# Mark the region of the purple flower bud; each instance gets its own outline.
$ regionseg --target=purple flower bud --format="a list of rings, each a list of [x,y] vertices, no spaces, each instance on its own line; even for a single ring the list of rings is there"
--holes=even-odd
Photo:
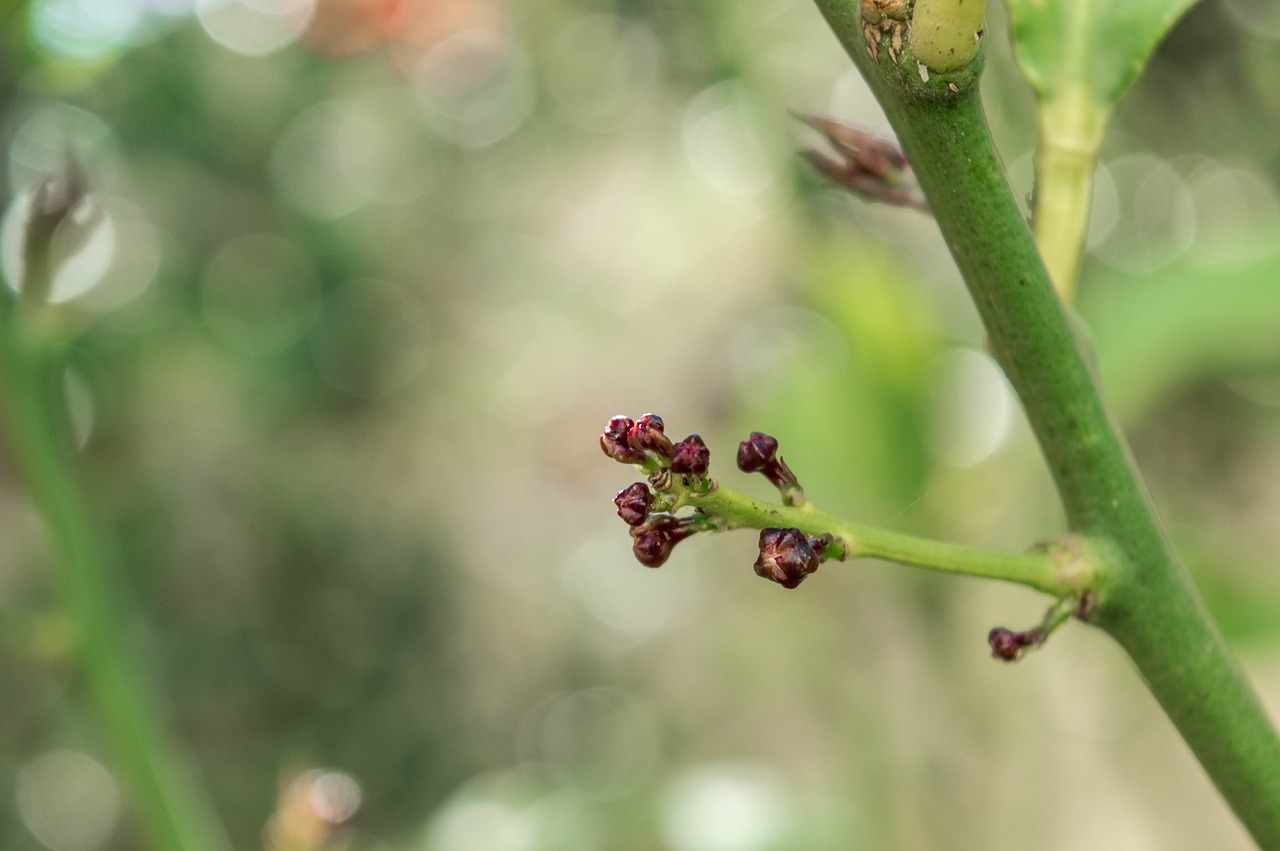
[[[665,436],[663,420],[656,414],[649,413],[644,415],[631,426],[628,432],[627,439],[631,448],[642,451],[652,451],[664,459],[669,458],[673,449],[671,440]]]
[[[710,454],[708,448],[700,436],[696,434],[692,434],[674,446],[670,465],[672,473],[704,475],[708,471]]]
[[[676,544],[696,533],[691,520],[664,514],[651,515],[641,524],[632,528],[630,533],[633,539],[633,553],[640,563],[651,568],[659,567],[666,562]]]
[[[861,129],[823,118],[796,113],[797,117],[824,135],[835,150],[836,158],[815,150],[802,151],[802,155],[826,177],[841,186],[867,199],[928,210],[928,204],[916,182],[906,158],[896,140],[883,138]]]
[[[776,439],[766,434],[758,432],[753,432],[748,440],[740,444],[737,457],[737,464],[740,470],[747,473],[763,471],[769,465],[774,463],[778,446]]]
[[[786,505],[797,505],[804,502],[804,494],[796,477],[782,458],[777,456],[778,443],[774,437],[758,432],[753,432],[748,440],[740,444],[737,459],[739,469],[746,473],[761,472],[780,492]]]
[[[992,649],[993,657],[1008,662],[1016,661],[1020,656],[1023,649],[1043,642],[1043,634],[1036,630],[1031,630],[1027,632],[1015,632],[1003,627],[998,627],[991,630],[988,637],[988,642]]]
[[[643,523],[648,514],[653,502],[653,496],[646,484],[639,482],[629,486],[618,493],[614,500],[618,515],[629,525],[634,527]]]
[[[629,418],[624,416],[615,416],[609,422],[600,438],[600,445],[605,454],[620,463],[637,464],[645,463],[646,457],[644,452],[631,448],[628,443],[628,433],[635,423]]]
[[[610,419],[602,435],[602,441],[607,441],[612,444],[626,445],[628,432],[634,425],[634,421],[625,416],[617,415]]]
[[[757,575],[775,582],[789,589],[795,588],[810,574],[817,570],[821,561],[820,556],[814,550],[808,537],[797,528],[766,528],[761,531],[759,544],[760,554],[754,566]],[[826,541],[821,546],[825,551]]]

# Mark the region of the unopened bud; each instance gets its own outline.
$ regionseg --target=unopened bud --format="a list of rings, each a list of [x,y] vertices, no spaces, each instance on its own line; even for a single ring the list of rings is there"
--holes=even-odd
[[[1018,659],[1025,648],[1043,643],[1043,635],[1034,629],[1027,632],[1016,632],[1003,627],[998,627],[991,630],[988,637],[988,641],[991,648],[993,657],[1008,662],[1012,662]]]
[[[663,420],[656,414],[648,413],[639,418],[628,431],[628,442],[631,448],[642,451],[652,451],[665,460],[670,457],[673,449],[671,440],[665,436]]]
[[[747,473],[760,472],[775,461],[778,444],[776,439],[766,434],[758,432],[753,432],[747,441],[743,441],[740,445],[737,457],[737,464],[740,470]]]
[[[738,469],[748,473],[758,472],[765,476],[779,491],[785,504],[798,505],[804,503],[804,493],[795,475],[782,458],[777,455],[778,443],[776,439],[764,433],[753,432],[748,439],[740,444],[737,459]]]
[[[618,515],[629,525],[634,527],[640,525],[648,515],[653,503],[653,496],[646,484],[638,482],[629,486],[618,493],[614,500]]]
[[[883,138],[867,131],[825,118],[795,113],[798,118],[821,133],[831,144],[836,157],[814,150],[803,151],[802,155],[824,176],[835,183],[867,199],[902,206],[909,206],[928,211],[929,205],[918,185],[905,156],[896,140]]]
[[[821,562],[820,555],[815,552],[810,540],[802,531],[796,528],[766,528],[761,531],[759,544],[760,554],[753,567],[757,575],[775,582],[789,589],[794,589],[809,575],[817,570]],[[829,540],[822,543],[824,551]]]
[[[30,306],[46,303],[58,268],[80,252],[95,231],[94,227],[103,215],[101,206],[89,192],[87,180],[77,160],[69,154],[64,168],[45,176],[29,190],[27,214],[22,239],[22,267],[17,283],[24,302]]]
[[[708,448],[700,436],[695,433],[674,445],[670,466],[671,472],[681,474],[704,474],[708,472],[710,454]]]
[[[628,433],[635,424],[630,418],[623,416],[614,416],[609,422],[600,438],[600,446],[606,455],[621,463],[634,464],[641,464],[645,462],[646,456],[644,452],[631,447],[628,442]]]
[[[643,523],[632,528],[630,533],[633,539],[633,552],[638,561],[645,566],[653,568],[659,567],[667,561],[675,545],[696,533],[691,520],[663,514],[649,516]]]

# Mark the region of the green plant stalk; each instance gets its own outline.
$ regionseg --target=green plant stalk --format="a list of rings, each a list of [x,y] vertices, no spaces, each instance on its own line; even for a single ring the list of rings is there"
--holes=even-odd
[[[874,62],[866,51],[856,3],[845,0],[815,0],[820,10],[873,90],[897,134],[985,324],[994,354],[1020,397],[1060,495],[1071,532],[1109,541],[1115,555],[1104,567],[1091,620],[1112,635],[1131,657],[1150,689],[1233,810],[1263,849],[1280,849],[1280,741],[1264,709],[1211,620],[1167,542],[1123,437],[1106,409],[1001,168],[982,113],[976,84],[981,57],[962,74],[921,83],[908,54],[898,68]]]
[[[109,570],[110,558],[94,528],[78,491],[61,434],[60,361],[53,348],[27,320],[44,318],[39,315],[28,316],[12,300],[0,307],[0,400],[11,449],[46,522],[64,600],[75,636],[73,650],[120,780],[153,848],[175,851],[222,851],[230,847],[206,799],[185,774],[164,735],[156,705],[127,649],[120,608]]]
[[[681,503],[699,508],[713,518],[718,528],[797,528],[810,537],[828,533],[836,538],[845,558],[873,557],[901,564],[940,572],[1001,580],[1023,585],[1059,597],[1079,597],[1088,587],[1092,571],[1078,561],[1057,559],[1047,551],[1018,554],[968,547],[906,535],[868,525],[852,523],[817,510],[810,501],[801,506],[785,506],[762,501],[719,484],[708,493],[683,495]]]
[[[1040,628],[1044,635],[1048,636],[1062,626],[1074,615],[1078,613],[1078,607],[1071,605],[1069,601],[1060,601],[1049,609]]]
[[[1047,271],[1063,301],[1070,304],[1074,298],[1079,269],[1091,214],[1093,179],[1098,154],[1108,117],[1107,112],[1089,99],[1086,93],[1067,92],[1041,104],[1040,112],[1040,141],[1036,156],[1035,199],[1033,217],[1034,236]]]

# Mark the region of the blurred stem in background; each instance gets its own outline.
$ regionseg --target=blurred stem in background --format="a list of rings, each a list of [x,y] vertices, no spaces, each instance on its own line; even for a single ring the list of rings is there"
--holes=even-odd
[[[74,164],[63,175],[44,179],[32,192],[23,245],[24,270],[18,296],[0,287],[0,399],[8,448],[47,526],[51,553],[72,629],[74,659],[115,768],[137,814],[141,831],[155,848],[189,851],[219,851],[230,847],[205,795],[187,774],[166,735],[155,700],[126,640],[122,603],[115,582],[116,559],[106,536],[96,529],[77,485],[63,394],[66,350],[65,315],[47,302],[55,276],[60,249],[77,242],[94,205]]]

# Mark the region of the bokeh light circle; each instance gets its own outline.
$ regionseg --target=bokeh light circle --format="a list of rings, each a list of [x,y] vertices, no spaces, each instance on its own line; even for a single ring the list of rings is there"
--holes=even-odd
[[[197,17],[207,33],[217,43],[237,53],[256,57],[267,56],[293,43],[306,29],[314,13],[315,0],[199,0],[196,7]]]
[[[90,757],[78,752],[59,750],[40,755],[23,766],[18,775],[16,792],[18,813],[27,829],[51,851],[92,851],[106,842],[119,816],[121,804],[116,782],[101,764]]]

